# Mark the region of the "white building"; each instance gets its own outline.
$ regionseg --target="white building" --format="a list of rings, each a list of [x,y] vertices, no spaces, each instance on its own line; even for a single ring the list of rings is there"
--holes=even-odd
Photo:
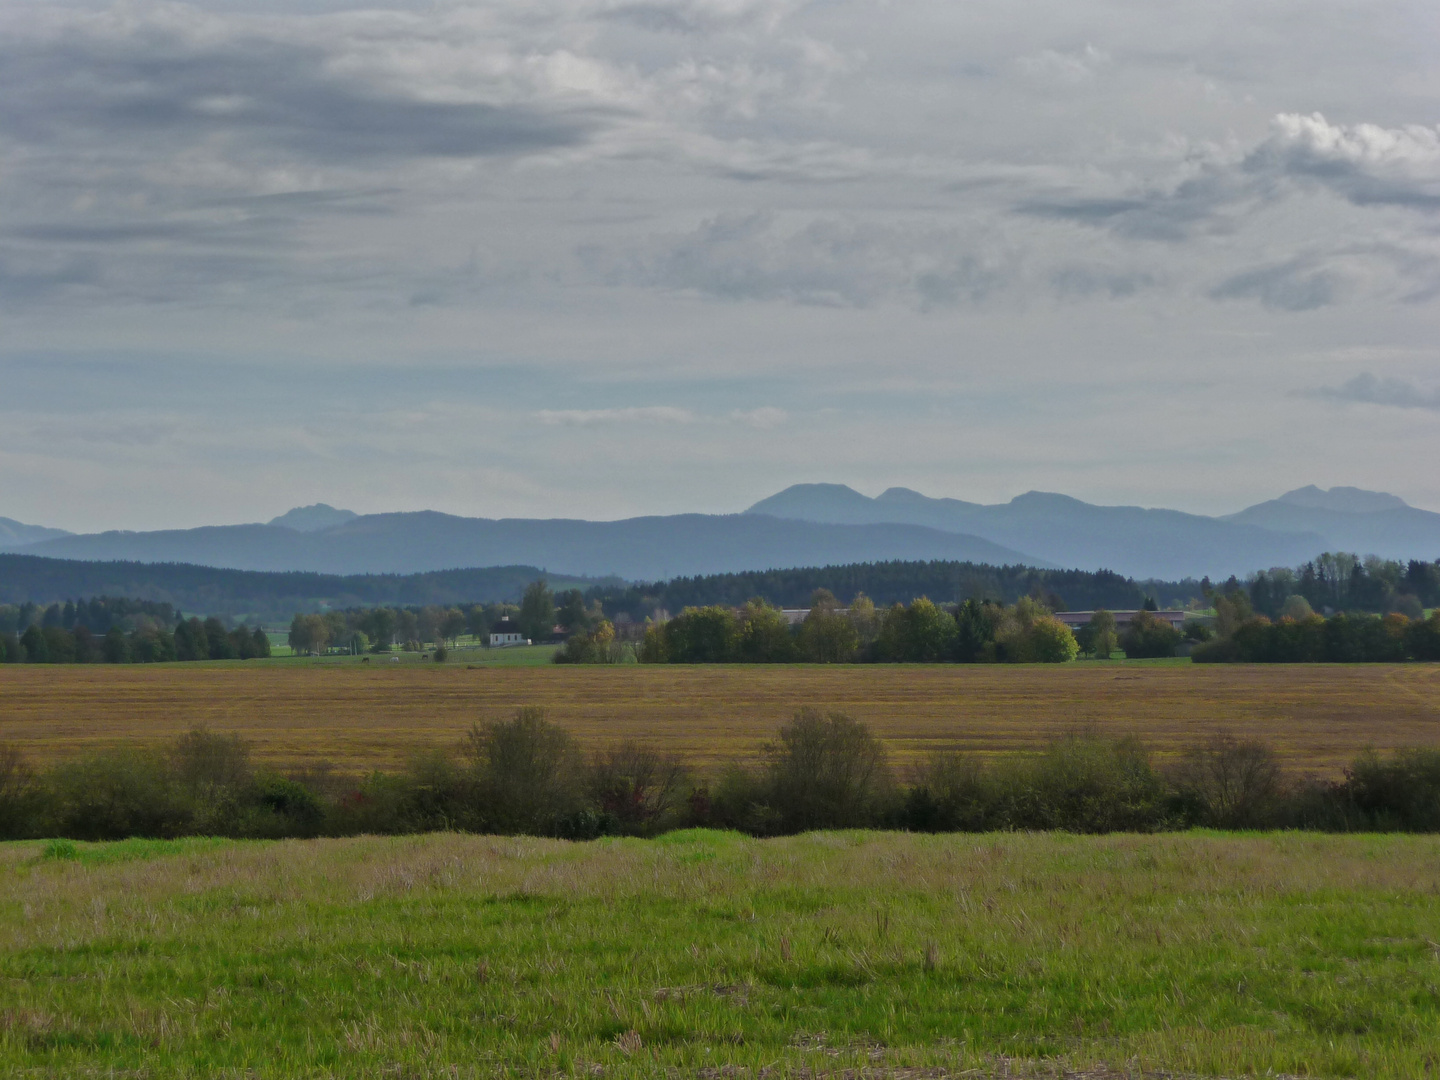
[[[502,619],[492,626],[489,637],[489,643],[491,647],[501,647],[531,644],[530,640],[522,634],[519,626],[507,618]]]

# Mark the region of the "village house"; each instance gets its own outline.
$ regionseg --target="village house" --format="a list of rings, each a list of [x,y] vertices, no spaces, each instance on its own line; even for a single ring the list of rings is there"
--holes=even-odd
[[[530,640],[522,633],[519,625],[508,618],[503,618],[494,624],[491,628],[489,636],[489,643],[491,647],[503,647],[530,644]]]

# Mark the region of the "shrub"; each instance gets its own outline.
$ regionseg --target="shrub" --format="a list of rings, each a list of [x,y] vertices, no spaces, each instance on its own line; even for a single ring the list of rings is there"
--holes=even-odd
[[[1173,656],[1181,638],[1181,633],[1168,623],[1149,611],[1138,611],[1118,639],[1128,658],[1159,658]]]
[[[666,631],[666,624],[658,623],[648,623],[645,630],[638,655],[639,663],[670,663],[669,645]]]
[[[686,608],[680,615],[661,626],[665,644],[663,651],[666,661],[672,663],[722,663],[735,661],[739,643],[739,629],[734,614],[726,607],[713,606],[701,608]]]
[[[1074,660],[1079,652],[1078,643],[1070,628],[1052,616],[1042,616],[1034,621],[1027,632],[1030,639],[1030,652],[1036,662],[1047,663],[1062,663]]]
[[[853,827],[876,824],[894,788],[884,747],[865,724],[842,712],[823,713],[809,707],[798,710],[791,722],[780,729],[777,740],[765,748],[770,791],[768,801],[787,830]]]
[[[854,623],[847,617],[839,612],[833,596],[825,590],[817,590],[811,601],[811,608],[799,631],[796,642],[796,650],[800,659],[812,663],[843,663],[853,660],[860,646],[860,635]]]
[[[766,776],[736,763],[732,763],[723,768],[713,788],[697,790],[690,800],[691,817],[694,824],[734,829],[758,836],[771,836],[784,831],[785,825],[781,815],[770,803],[773,789]]]
[[[1187,619],[1182,628],[1182,634],[1185,640],[1201,644],[1214,640],[1215,635],[1211,626],[1198,619]]]
[[[146,628],[135,631],[129,640],[129,650],[133,661],[141,663],[164,662],[176,660],[175,641],[173,635],[166,630],[155,628]]]
[[[136,837],[162,838],[183,834],[191,822],[193,808],[174,783],[163,758],[157,754],[123,750],[102,754],[56,767],[47,777],[46,807],[56,834],[82,840],[109,840]]]
[[[1422,620],[1424,616],[1424,605],[1417,596],[1410,594],[1402,594],[1395,597],[1392,606],[1392,610],[1412,620]]]
[[[997,795],[991,774],[979,760],[969,755],[950,752],[936,754],[923,764],[912,769],[901,820],[905,828],[923,832],[979,831],[995,827]]]
[[[1239,662],[1241,658],[1239,648],[1233,640],[1223,638],[1210,641],[1196,646],[1191,655],[1191,663],[1226,663]]]
[[[955,620],[943,612],[931,600],[921,597],[907,606],[895,604],[884,614],[875,644],[877,659],[892,662],[935,662],[948,659],[953,655],[958,631]]]
[[[1363,816],[1368,828],[1411,831],[1440,831],[1440,750],[1428,749],[1399,750],[1390,760],[1384,761],[1372,752],[1362,755],[1347,772],[1345,789],[1351,803]]]
[[[652,835],[672,823],[682,804],[687,786],[687,772],[678,759],[631,741],[597,755],[590,769],[589,788],[592,801],[601,812],[613,818],[620,831],[636,835]]]
[[[101,646],[102,657],[106,663],[129,663],[131,658],[129,644],[122,630],[118,627],[111,627],[104,636]]]
[[[203,728],[195,728],[176,739],[169,752],[169,762],[174,778],[191,795],[202,795],[234,792],[251,782],[251,771],[248,746],[239,736],[214,734]]]
[[[961,663],[978,662],[986,658],[987,652],[993,649],[996,625],[994,606],[971,598],[957,608],[956,621],[955,658]]]
[[[469,801],[470,825],[485,830],[543,835],[553,832],[558,821],[583,807],[583,766],[569,733],[547,720],[545,709],[535,707],[519,708],[512,720],[472,727],[467,743],[472,794]]]
[[[625,647],[616,642],[613,624],[602,618],[590,632],[571,636],[562,648],[553,655],[553,662],[560,664],[607,664],[618,663],[627,658]]]
[[[73,663],[77,661],[76,643],[73,635],[60,626],[44,627],[43,634],[48,663]]]
[[[1415,620],[1406,628],[1406,647],[1410,655],[1417,660],[1428,661],[1440,660],[1440,611],[1436,611],[1425,621]]]
[[[46,637],[41,628],[31,624],[19,638],[19,643],[23,652],[25,661],[29,663],[46,663],[50,661],[48,645]]]
[[[1037,621],[1050,615],[1049,610],[1030,597],[1022,597],[1013,608],[999,610],[995,628],[993,659],[1008,663],[1027,663],[1038,662],[1036,647],[1038,642],[1033,630]]]
[[[1175,773],[1177,788],[1198,822],[1222,828],[1257,828],[1272,823],[1276,806],[1282,795],[1281,772],[1277,756],[1271,748],[1255,740],[1240,741],[1222,734],[1205,746],[1189,751]]]
[[[36,834],[40,805],[34,775],[22,753],[16,748],[0,745],[0,839],[4,840],[25,838]]]
[[[1309,618],[1315,614],[1310,602],[1303,596],[1298,594],[1292,594],[1286,598],[1279,611],[1280,617],[1294,620],[1298,622]]]
[[[738,631],[734,658],[742,662],[761,663],[777,663],[790,662],[796,658],[795,641],[789,624],[781,610],[759,599],[751,599],[740,609],[737,625]]]
[[[1006,814],[1012,827],[1056,829],[1085,833],[1116,831],[1151,831],[1161,826],[1167,817],[1166,790],[1162,777],[1151,767],[1147,751],[1137,738],[1110,739],[1090,734],[1071,734],[1053,741],[1039,757],[1014,763],[1001,773],[1003,802],[1010,805]]]

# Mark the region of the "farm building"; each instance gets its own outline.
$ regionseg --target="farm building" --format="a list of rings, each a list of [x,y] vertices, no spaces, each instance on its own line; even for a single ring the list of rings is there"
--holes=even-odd
[[[1055,618],[1073,630],[1087,625],[1094,615],[1094,611],[1064,611],[1055,613]],[[1157,618],[1168,623],[1176,630],[1181,630],[1187,619],[1195,618],[1194,613],[1181,610],[1161,610],[1150,612]],[[1133,610],[1116,610],[1111,612],[1114,618],[1117,631],[1124,630],[1139,612]]]
[[[789,625],[796,626],[804,623],[810,612],[811,608],[782,608],[781,612]],[[848,615],[848,608],[835,608],[834,613],[841,616]]]
[[[519,625],[506,618],[500,620],[491,627],[489,638],[490,647],[500,647],[530,644],[530,640],[522,633]]]

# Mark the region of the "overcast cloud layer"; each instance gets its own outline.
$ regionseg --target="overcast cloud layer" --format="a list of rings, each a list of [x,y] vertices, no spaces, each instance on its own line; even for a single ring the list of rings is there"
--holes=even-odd
[[[1380,488],[1440,509],[1440,8],[1431,2],[1065,3],[542,0],[355,7],[333,0],[121,4],[0,2],[0,515],[78,530],[169,527],[261,519],[317,499],[363,512],[427,508],[487,516],[589,516],[737,510],[793,481],[826,480],[996,502],[1035,487],[1091,499],[1223,513],[1307,483]]]

